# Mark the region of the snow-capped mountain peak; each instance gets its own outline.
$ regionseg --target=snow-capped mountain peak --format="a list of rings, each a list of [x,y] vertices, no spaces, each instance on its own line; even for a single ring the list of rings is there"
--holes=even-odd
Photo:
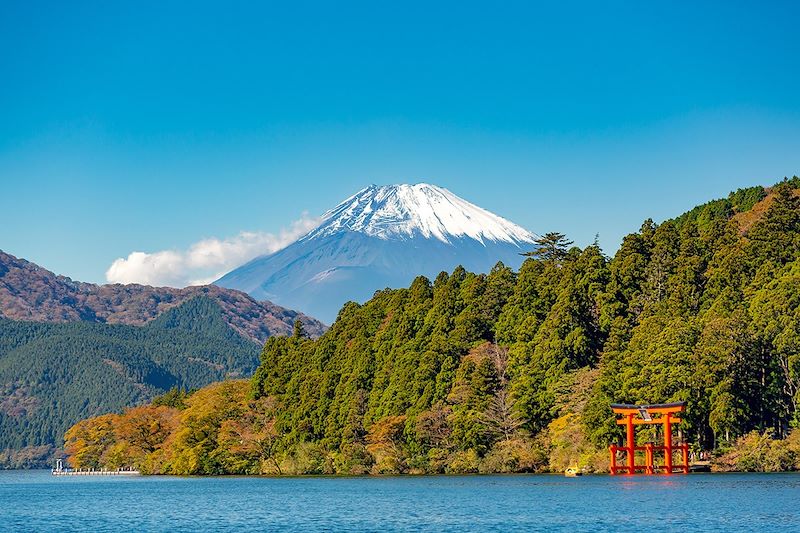
[[[387,240],[401,240],[417,236],[437,239],[448,244],[453,239],[468,237],[483,243],[487,241],[512,243],[518,245],[533,242],[534,236],[530,232],[459,197],[446,189],[425,183],[407,184],[380,186],[372,185],[363,189],[323,215],[321,225],[300,240],[310,240],[335,234],[344,231],[352,231]]]
[[[512,268],[519,268],[524,259],[520,253],[534,248],[534,234],[457,196],[446,189],[423,183],[412,185],[368,186],[323,215],[320,225],[305,236],[276,252],[256,258],[227,274],[214,283],[244,291],[259,299],[267,299],[284,306],[301,310],[326,322],[332,322],[346,301],[365,302],[378,290],[388,287],[406,287],[419,274],[433,279],[443,271],[451,272],[458,264],[472,272],[489,272],[499,261]]]

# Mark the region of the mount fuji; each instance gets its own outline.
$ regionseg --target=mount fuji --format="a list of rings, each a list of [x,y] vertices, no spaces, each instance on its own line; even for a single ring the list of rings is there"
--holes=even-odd
[[[414,185],[369,186],[344,201],[322,216],[320,225],[282,250],[256,258],[220,278],[214,284],[243,291],[258,299],[268,299],[278,304],[302,311],[331,324],[340,308],[348,300],[362,302],[370,298],[377,289],[407,286],[418,274],[434,278],[440,271],[451,271],[460,264],[469,271],[488,272],[499,260],[515,269],[522,263],[520,252],[530,250],[535,237],[532,233],[457,196],[445,188],[421,183]]]

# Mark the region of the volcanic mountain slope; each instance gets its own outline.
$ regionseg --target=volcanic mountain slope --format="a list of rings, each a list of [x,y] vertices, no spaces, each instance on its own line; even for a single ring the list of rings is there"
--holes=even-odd
[[[405,286],[417,275],[435,276],[442,271],[449,271],[459,264],[474,272],[488,272],[499,260],[516,269],[523,260],[519,253],[530,249],[534,240],[532,233],[437,186],[422,183],[413,185],[369,186],[323,215],[321,224],[305,236],[280,251],[257,258],[221,278],[214,284],[244,291],[256,298],[266,298],[283,305],[302,310],[328,322],[333,320],[342,304],[349,300],[364,302],[378,289]]]
[[[57,275],[35,264],[0,251],[0,316],[8,319],[41,322],[74,322],[79,321],[111,324],[142,325],[154,319],[164,312],[198,296],[206,296],[219,305],[225,322],[244,337],[262,345],[269,336],[290,334],[295,318],[302,321],[308,334],[313,337],[319,336],[326,327],[318,321],[303,314],[279,306],[267,301],[259,301],[241,292],[216,286],[197,286],[180,289],[137,285],[98,285],[73,281],[69,278]]]

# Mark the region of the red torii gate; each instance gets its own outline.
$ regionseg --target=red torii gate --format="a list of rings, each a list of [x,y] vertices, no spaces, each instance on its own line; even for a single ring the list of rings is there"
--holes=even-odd
[[[611,404],[613,413],[624,416],[616,420],[617,425],[626,425],[626,446],[610,445],[610,474],[614,475],[622,473],[627,474],[634,474],[640,471],[646,474],[656,474],[689,473],[688,452],[688,444],[684,443],[673,445],[672,440],[672,425],[682,422],[680,418],[673,418],[673,414],[685,411],[686,402],[649,405]],[[643,446],[636,446],[634,426],[658,424],[663,424],[664,446],[656,446],[651,443],[647,443]],[[664,452],[664,466],[654,466],[654,452]],[[645,455],[645,465],[637,465],[635,459],[636,451],[643,451]],[[626,464],[618,465],[617,460],[618,451],[626,454]],[[681,451],[681,461],[676,464],[672,463],[676,451]]]

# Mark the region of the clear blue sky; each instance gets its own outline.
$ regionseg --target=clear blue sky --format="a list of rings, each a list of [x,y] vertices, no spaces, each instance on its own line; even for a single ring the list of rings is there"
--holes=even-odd
[[[432,182],[536,232],[563,231],[580,244],[588,244],[598,232],[605,250],[614,252],[622,235],[637,229],[645,217],[662,220],[741,186],[771,183],[800,171],[800,5],[796,2],[553,2],[541,7],[532,2],[366,2],[362,3],[248,2],[4,2],[0,11],[0,248],[77,279],[100,282],[111,262],[134,251],[183,250],[204,237],[228,238],[243,230],[278,232],[306,211],[315,216],[369,183]]]

